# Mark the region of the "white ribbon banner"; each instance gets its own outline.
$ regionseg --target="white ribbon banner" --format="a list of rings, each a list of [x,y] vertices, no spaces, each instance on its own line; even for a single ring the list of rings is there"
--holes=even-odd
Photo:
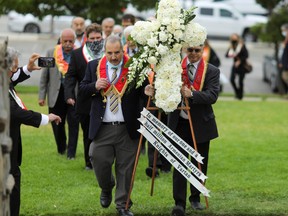
[[[191,171],[196,177],[204,182],[207,177],[184,155],[176,148],[171,143],[166,137],[161,134],[159,130],[154,127],[146,118],[142,117],[138,119],[147,130],[161,143],[171,152]]]
[[[162,131],[169,137],[178,145],[190,155],[198,162],[202,164],[204,163],[202,161],[204,157],[203,157],[194,149],[187,143],[183,140],[168,127],[153,115],[146,109],[144,107],[143,110],[141,113],[141,115],[148,119],[151,122],[160,130]]]
[[[138,128],[138,130],[158,151],[160,153],[172,164],[174,168],[178,170],[191,184],[205,196],[206,196],[210,197],[209,193],[210,191],[195,178],[191,173],[186,170],[186,168],[181,165],[165,148],[165,146],[164,148],[147,129],[141,125],[139,130]]]

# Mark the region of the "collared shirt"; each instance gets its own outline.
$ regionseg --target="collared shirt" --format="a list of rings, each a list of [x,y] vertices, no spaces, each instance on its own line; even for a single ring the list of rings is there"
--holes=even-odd
[[[70,63],[71,56],[71,52],[67,53],[65,53],[62,47],[63,56],[64,60],[68,63]]]
[[[197,72],[198,65],[200,61],[201,60],[198,61],[190,64],[194,64],[193,65],[195,69],[195,72],[193,74],[193,80],[195,78],[196,70]],[[190,63],[189,59],[187,57],[187,69],[188,67],[188,66]]]
[[[118,104],[119,109],[118,110],[115,114],[110,111],[110,98],[108,94],[107,99],[107,100],[103,122],[113,122],[117,121],[124,122],[124,117],[123,115],[121,103]],[[109,82],[111,81],[112,77],[112,75],[114,71],[110,65],[108,66],[107,64],[107,71],[108,69],[107,75]],[[122,65],[118,67],[117,72],[117,80],[119,77],[121,72],[122,66]]]
[[[187,110],[181,110],[180,112],[180,116],[185,119],[188,119],[188,114],[186,113],[190,110],[185,111]],[[193,65],[195,69],[195,72],[193,74],[193,79],[195,78],[196,70],[197,72],[198,65],[200,61],[200,60],[198,61],[190,64],[194,64]],[[188,67],[188,66],[190,63],[189,59],[187,57],[187,69]],[[183,99],[181,105],[183,107],[185,107],[185,104]]]

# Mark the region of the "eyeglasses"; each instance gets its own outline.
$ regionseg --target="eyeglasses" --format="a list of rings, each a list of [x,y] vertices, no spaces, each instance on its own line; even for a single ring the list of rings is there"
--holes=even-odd
[[[187,48],[187,51],[192,53],[193,52],[198,53],[203,49],[197,48]]]

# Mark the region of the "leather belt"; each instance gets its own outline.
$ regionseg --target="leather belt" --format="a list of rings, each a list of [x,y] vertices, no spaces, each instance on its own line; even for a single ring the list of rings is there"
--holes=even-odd
[[[123,125],[126,123],[124,122],[116,121],[114,122],[102,122],[103,125],[117,125],[115,126],[119,125]]]

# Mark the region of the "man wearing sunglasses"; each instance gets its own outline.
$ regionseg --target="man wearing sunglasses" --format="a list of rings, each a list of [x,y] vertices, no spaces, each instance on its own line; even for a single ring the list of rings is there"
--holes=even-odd
[[[193,147],[197,146],[197,151],[204,157],[203,164],[201,164],[201,170],[206,176],[210,141],[218,136],[218,133],[214,114],[212,106],[217,100],[220,89],[219,79],[220,75],[219,69],[212,65],[205,63],[202,57],[204,47],[201,43],[199,46],[189,47],[185,49],[186,56],[184,58],[182,62],[182,67],[183,71],[182,75],[183,85],[181,89],[181,93],[183,98],[182,106],[185,106],[185,98],[188,101],[190,109],[189,111],[192,119],[192,123],[195,136],[196,143],[193,143],[187,112],[186,110],[176,110],[168,115],[168,126],[185,141]],[[173,197],[175,202],[175,206],[172,211],[172,216],[184,216],[186,207],[187,185],[187,180],[181,173],[174,169],[173,176]],[[200,202],[200,193],[194,186],[190,184],[190,195],[189,199],[191,206],[194,210],[203,210],[204,208]],[[188,154],[179,147],[179,149],[184,155],[188,156]],[[197,163],[193,158],[192,161],[194,165],[198,167]]]

